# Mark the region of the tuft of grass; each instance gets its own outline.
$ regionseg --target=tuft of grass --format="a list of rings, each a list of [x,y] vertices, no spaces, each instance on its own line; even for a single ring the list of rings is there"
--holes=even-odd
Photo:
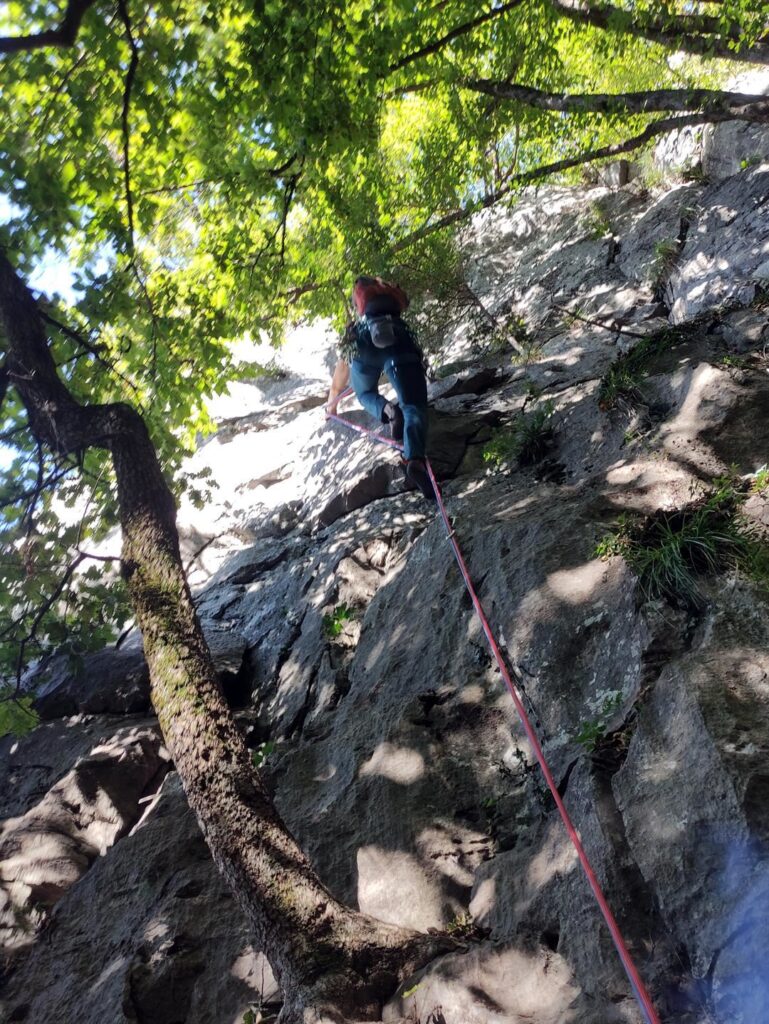
[[[613,230],[601,200],[595,200],[589,204],[587,209],[581,220],[581,226],[583,226],[588,236],[592,240],[601,240]]]
[[[753,476],[750,488],[751,492],[755,494],[763,493],[769,486],[769,468],[764,464]]]
[[[731,353],[726,353],[719,358],[717,365],[729,370],[741,370],[746,368],[749,364],[749,359],[743,356],[739,356]]]
[[[659,512],[640,522],[633,522],[627,515],[619,519],[614,530],[601,539],[595,550],[595,555],[605,559],[620,554],[637,576],[646,599],[662,598],[689,607],[700,607],[703,600],[701,580],[731,570],[740,570],[764,587],[769,587],[769,547],[739,512],[748,492],[737,490],[733,474],[714,479],[711,495],[681,510]]]
[[[326,613],[323,618],[322,625],[324,635],[330,639],[338,637],[342,632],[346,622],[354,619],[355,615],[354,609],[345,602],[343,602],[334,608],[330,613]]]
[[[681,246],[677,240],[672,238],[664,238],[656,242],[654,246],[654,259],[651,269],[653,286],[657,288],[661,286],[673,267],[680,252]]]
[[[505,463],[516,461],[521,465],[531,465],[539,461],[548,449],[553,437],[553,424],[554,406],[552,401],[547,400],[531,413],[522,415],[513,423],[512,427],[496,431],[483,450],[483,460],[498,469]]]
[[[615,408],[622,400],[631,405],[643,401],[642,383],[648,374],[649,365],[653,358],[670,347],[678,338],[678,331],[665,329],[639,341],[630,351],[620,357],[610,366],[601,379],[598,395],[599,408],[605,411]]]

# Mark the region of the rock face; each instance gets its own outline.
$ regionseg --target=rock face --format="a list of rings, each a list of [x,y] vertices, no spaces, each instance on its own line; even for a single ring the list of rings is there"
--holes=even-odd
[[[765,589],[733,572],[701,580],[696,602],[651,601],[624,560],[597,558],[595,546],[621,512],[652,516],[684,508],[718,476],[755,474],[767,460],[766,310],[760,303],[769,171],[755,166],[720,184],[681,186],[655,199],[637,189],[541,190],[507,213],[481,215],[465,235],[469,283],[491,311],[525,314],[538,348],[527,361],[476,351],[468,366],[431,384],[431,451],[457,537],[503,651],[522,678],[522,695],[568,809],[665,1024],[744,1024],[769,1019],[769,988],[762,983],[767,950],[769,806],[769,608]],[[386,921],[469,934],[468,951],[439,958],[392,995],[381,1020],[447,1024],[640,1024],[643,1018],[488,649],[434,509],[403,486],[395,454],[322,419],[331,341],[313,337],[312,358],[275,380],[230,397],[225,428],[196,454],[195,469],[209,463],[221,484],[200,516],[183,507],[180,518],[200,613],[228,694],[282,813],[334,895]],[[138,647],[96,655],[78,675],[52,668],[38,699],[46,722],[23,740],[0,740],[3,824],[0,839],[5,1014],[9,1021],[130,1024],[237,1024],[279,1007],[280,997],[263,955],[251,948],[246,924],[216,873],[146,709],[146,677]],[[539,409],[551,417],[544,451],[528,465],[484,460],[484,448],[497,430],[509,430]],[[609,406],[606,374],[651,337],[635,388]],[[769,524],[769,493],[756,488],[742,509],[757,531]],[[596,205],[611,228],[612,247],[587,215]],[[449,343],[467,365],[468,349],[459,330]]]

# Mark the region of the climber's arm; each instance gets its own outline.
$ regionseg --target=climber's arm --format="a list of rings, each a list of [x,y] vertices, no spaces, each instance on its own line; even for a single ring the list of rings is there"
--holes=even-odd
[[[339,399],[341,394],[348,387],[350,376],[350,371],[349,366],[345,360],[341,359],[337,362],[333,375],[326,407],[328,413],[336,413]]]

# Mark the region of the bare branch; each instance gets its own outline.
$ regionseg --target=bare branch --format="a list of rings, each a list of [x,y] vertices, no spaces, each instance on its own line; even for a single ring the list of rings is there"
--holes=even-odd
[[[629,337],[633,337],[641,339],[648,339],[649,335],[641,332],[636,332],[626,328],[616,323],[610,325],[594,319],[589,318],[558,303],[552,303],[553,308],[562,312],[572,319],[601,329],[613,334],[623,334]]]
[[[87,339],[78,331],[59,321],[41,308],[40,313],[44,321],[74,341],[95,358],[108,372],[112,374],[133,391],[138,405],[142,412],[145,413],[138,396],[139,392],[137,386],[103,355],[100,347]]]
[[[25,654],[27,646],[36,639],[38,631],[48,612],[56,603],[70,582],[75,571],[85,558],[79,554],[68,567],[51,594],[39,605],[26,636],[19,641],[19,649],[17,661],[16,684],[17,693],[20,689],[25,665]]]
[[[239,172],[231,172],[226,174],[208,178],[201,178],[175,185],[163,186],[142,190],[139,195],[150,195],[172,193],[207,185],[221,184],[227,182],[239,182],[242,176]],[[273,178],[279,178],[286,174],[299,157],[299,153],[293,153],[289,158],[277,167],[264,167],[254,168],[254,172]],[[253,186],[248,183],[241,183],[249,189]]]
[[[589,24],[601,29],[646,39],[672,49],[703,56],[719,57],[751,63],[769,63],[769,42],[765,36],[748,49],[735,48],[729,44],[739,43],[741,36],[740,26],[736,25],[721,27],[718,19],[705,15],[679,15],[667,14],[660,16],[634,11],[632,16],[625,10],[606,3],[584,3],[579,0],[549,0],[559,13],[578,23]]]
[[[51,29],[32,35],[0,38],[0,54],[10,54],[22,51],[34,50],[49,47],[67,47],[73,44],[77,36],[83,17],[90,7],[94,5],[95,0],[69,0],[60,26],[56,29]]]
[[[123,161],[125,194],[129,232],[129,243],[130,253],[134,252],[134,233],[133,202],[130,177],[130,138],[129,115],[132,88],[139,60],[139,50],[133,34],[126,0],[118,0],[118,8],[125,30],[126,36],[131,52],[131,56],[124,85],[121,119],[123,142]]]
[[[521,188],[536,181],[594,161],[612,158],[641,147],[657,135],[691,125],[732,119],[732,115],[713,113],[708,116],[698,113],[666,118],[650,124],[638,135],[619,143],[608,145],[548,164],[510,178],[505,185],[474,203],[446,214],[435,221],[429,222],[394,244],[392,251],[397,252],[433,233],[468,219],[476,213],[494,205],[517,188]]]
[[[509,11],[522,5],[526,0],[509,0],[509,2],[500,5],[453,29],[445,35],[396,61],[388,67],[388,72],[393,73],[418,60],[438,52],[457,38],[472,31],[486,23],[505,14]]]
[[[0,509],[6,508],[23,501],[36,502],[42,492],[66,477],[75,467],[72,464],[62,467],[58,467],[50,473],[47,477],[38,472],[38,478],[34,486],[13,492],[10,497],[0,502]],[[24,519],[29,516],[29,508],[24,514]]]
[[[285,252],[287,225],[288,217],[298,184],[303,173],[304,157],[302,157],[299,169],[286,180],[283,192],[282,211],[280,220],[261,247],[252,261],[250,267],[249,283],[253,281],[253,276],[262,258],[275,243],[280,234],[281,240],[278,256],[281,269],[285,264]]]
[[[499,98],[515,100],[525,105],[547,110],[572,113],[600,113],[608,115],[623,113],[639,114],[666,111],[717,113],[733,119],[761,122],[769,122],[769,100],[767,96],[706,89],[665,89],[617,94],[581,94],[551,93],[526,86],[488,80],[469,80],[462,83],[463,87]]]

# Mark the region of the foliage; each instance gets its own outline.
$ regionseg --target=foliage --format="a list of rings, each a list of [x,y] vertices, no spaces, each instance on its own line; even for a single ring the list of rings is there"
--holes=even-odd
[[[265,1013],[262,1006],[256,1008],[252,1007],[245,1011],[242,1018],[242,1024],[277,1024],[278,1014],[269,1012]]]
[[[512,324],[499,325],[466,290],[453,227],[497,200],[514,203],[525,173],[569,156],[576,162],[559,180],[577,180],[583,151],[620,141],[649,124],[653,114],[628,114],[610,103],[604,112],[564,113],[499,99],[463,87],[470,80],[518,81],[559,93],[642,91],[668,87],[717,86],[730,64],[694,55],[668,64],[667,55],[688,42],[688,29],[656,38],[634,22],[675,16],[662,0],[615,12],[603,28],[544,0],[484,7],[469,0],[427,5],[388,0],[373,7],[362,0],[269,2],[158,0],[150,8],[129,6],[127,22],[96,4],[86,11],[73,44],[0,52],[0,118],[6,127],[0,161],[0,195],[8,202],[0,242],[24,274],[44,260],[67,260],[74,287],[39,297],[61,373],[76,399],[96,402],[129,401],[142,411],[176,496],[202,503],[205,492],[181,470],[198,438],[213,429],[205,403],[233,382],[264,371],[233,356],[232,339],[280,342],[287,323],[322,314],[343,323],[351,279],[359,270],[396,275],[410,292],[423,296],[412,312],[429,351],[439,351],[461,310],[474,309],[479,345],[495,344],[511,331],[528,362],[537,352]],[[114,481],[105,456],[96,450],[58,460],[40,454],[13,389],[2,404],[0,431],[9,463],[2,501],[0,615],[15,626],[1,637],[0,676],[10,675],[68,639],[75,652],[99,645],[119,631],[128,613],[114,563],[82,558],[84,552],[115,555]],[[732,54],[758,44],[764,19],[748,0],[731,0],[714,15]],[[52,28],[60,14],[50,5],[13,3],[0,14],[0,34],[19,37]],[[704,37],[709,49],[721,53],[719,30]]]
[[[476,929],[472,916],[468,910],[455,915],[453,919],[447,924],[445,929],[446,933],[459,939],[468,937],[473,935]]]
[[[323,617],[322,626],[324,635],[330,639],[338,637],[342,632],[346,622],[353,620],[355,617],[355,610],[345,602],[336,606],[330,613],[326,613]]]
[[[19,737],[24,735],[33,729],[38,723],[39,717],[33,706],[33,697],[25,694],[17,695],[14,689],[7,687],[0,689],[0,737],[11,735]]]
[[[511,427],[496,431],[484,447],[483,460],[495,468],[500,468],[503,464],[516,461],[521,465],[529,465],[537,462],[544,454],[552,440],[554,405],[551,400],[547,400],[531,413],[522,415],[516,419]]]
[[[582,723],[576,737],[576,741],[588,752],[592,752],[603,737],[613,716],[621,706],[623,698],[621,691],[610,690],[612,691],[601,691],[595,699],[590,702],[590,709],[595,713],[595,717]]]
[[[255,768],[259,769],[263,767],[269,757],[276,750],[276,743],[273,741],[263,741],[254,748],[251,753],[251,759]]]
[[[728,370],[740,370],[745,369],[749,362],[748,358],[730,353],[724,353],[718,361],[718,365]]]
[[[739,569],[764,587],[769,586],[769,546],[739,511],[748,493],[741,481],[738,489],[734,474],[716,478],[708,496],[681,510],[659,512],[639,522],[625,515],[618,520],[614,529],[601,540],[595,550],[595,556],[605,558],[621,555],[638,577],[646,599],[663,598],[682,605],[696,607],[703,602],[700,579]]]
[[[740,162],[740,169],[745,170],[761,164],[765,158],[758,154],[752,154],[747,157],[742,159]]]

